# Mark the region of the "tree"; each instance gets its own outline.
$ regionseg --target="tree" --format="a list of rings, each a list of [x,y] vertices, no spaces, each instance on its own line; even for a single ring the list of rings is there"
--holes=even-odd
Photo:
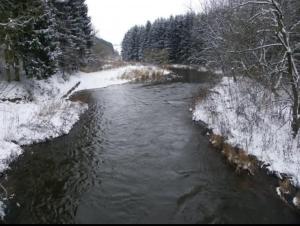
[[[88,14],[88,9],[86,3],[85,5],[85,0],[74,0],[67,2],[70,7],[70,16],[69,18],[70,22],[71,38],[73,38],[74,48],[75,53],[77,56],[74,63],[76,65],[74,66],[77,71],[80,67],[85,66],[90,55],[90,49],[93,44],[93,31],[91,25],[91,20]]]
[[[213,2],[205,15],[205,21],[203,35],[203,39],[205,46],[201,58],[207,59],[207,63],[216,67],[221,67],[225,73],[232,74],[240,74],[255,79],[277,94],[284,91],[289,99],[292,111],[292,129],[295,137],[298,133],[300,125],[299,76],[299,59],[297,55],[299,51],[299,26],[300,22],[299,7],[299,1],[293,0],[288,1],[278,0],[234,0],[229,2],[224,0],[224,1]]]
[[[12,74],[11,70],[14,69],[16,77],[16,81],[20,79],[20,53],[18,47],[19,42],[21,35],[24,31],[26,26],[30,23],[30,20],[20,14],[19,1],[13,0],[9,2],[5,0],[1,6],[0,37],[0,41],[3,45],[3,49],[5,65],[7,80],[10,81],[12,80]]]
[[[82,66],[84,66],[89,58],[94,36],[91,26],[91,21],[88,15],[87,7],[84,0],[61,1],[55,0],[28,0],[24,1],[16,0],[2,0],[0,3],[0,44],[3,52],[5,63],[7,79],[8,81],[12,80],[12,70],[16,80],[20,80],[20,73],[24,70],[27,77],[32,78],[43,79],[49,77],[59,70],[66,72],[70,72],[78,70]]]
[[[186,15],[174,17],[172,16],[168,19],[157,19],[152,25],[149,21],[145,26],[140,27],[136,26],[129,30],[124,37],[122,47],[122,55],[124,60],[133,61],[157,61],[154,59],[150,59],[150,56],[154,56],[153,52],[163,52],[168,56],[167,61],[173,63],[187,63],[192,51],[192,47],[197,47],[192,45],[193,42],[192,37],[192,32],[195,16],[195,14],[190,13]]]
[[[266,0],[258,0],[254,1],[239,1],[237,6],[242,8],[241,10],[252,12],[248,21],[248,24],[253,24],[251,32],[257,35],[250,40],[254,40],[254,44],[238,51],[236,50],[230,51],[233,53],[238,55],[240,59],[247,59],[247,57],[252,56],[254,64],[262,76],[259,76],[265,81],[269,81],[271,88],[275,91],[279,88],[285,90],[290,98],[292,109],[292,128],[295,138],[298,133],[300,126],[300,95],[299,91],[300,85],[299,69],[297,63],[297,59],[296,55],[299,43],[295,32],[300,23],[300,17],[295,10],[299,4],[297,1]],[[249,60],[247,61],[241,61],[241,63],[249,73]],[[250,32],[246,32],[247,36],[249,37]],[[240,40],[245,40],[245,36],[244,38]]]
[[[137,26],[135,26],[129,30],[126,34],[123,40],[122,45],[122,56],[123,60],[128,61],[139,61],[141,53],[140,52],[141,45],[140,44],[141,36],[140,38],[142,28]]]
[[[33,78],[42,79],[47,78],[54,74],[57,70],[57,62],[60,51],[58,45],[58,41],[55,36],[55,20],[53,20],[53,13],[47,2],[38,0],[28,0],[25,2],[21,1],[19,6],[24,12],[22,16],[26,18],[31,21],[24,28],[23,32],[21,34],[20,39],[17,45],[22,59],[24,69],[28,77]]]
[[[49,3],[53,9],[53,14],[55,15],[56,25],[56,37],[58,40],[61,53],[58,60],[60,69],[64,72],[72,72],[77,70],[86,64],[88,59],[90,55],[90,50],[93,45],[93,40],[94,36],[93,31],[91,27],[91,21],[88,15],[87,7],[84,0],[61,1],[53,0],[49,0]]]

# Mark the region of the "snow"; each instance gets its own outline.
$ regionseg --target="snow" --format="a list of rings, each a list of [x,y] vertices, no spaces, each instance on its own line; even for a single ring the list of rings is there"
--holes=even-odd
[[[126,72],[145,67],[139,66],[126,66],[126,67],[93,73],[78,73],[63,79],[63,76],[58,74],[46,80],[37,81],[27,80],[20,83],[14,83],[0,82],[0,116],[0,172],[6,170],[9,166],[10,161],[14,159],[22,153],[22,146],[41,142],[61,136],[69,133],[76,122],[80,119],[80,115],[86,111],[88,107],[86,104],[78,102],[72,102],[63,97],[77,84],[81,84],[72,92],[76,91],[100,88],[126,83],[127,81],[120,78]],[[12,102],[6,100],[14,100],[18,98],[18,102]]]
[[[1,81],[3,82],[0,82],[0,98],[1,100],[12,99],[16,99],[20,98],[23,99],[28,99],[29,97],[29,95],[25,88],[21,84],[17,82],[13,82],[9,83],[5,81]]]
[[[5,216],[5,209],[6,207],[4,203],[0,201],[0,219],[3,220]]]
[[[104,88],[112,85],[116,85],[123,84],[129,82],[126,80],[122,80],[120,79],[121,77],[125,72],[135,70],[139,68],[143,68],[140,66],[128,66],[122,68],[114,69],[107,71],[92,73],[86,74],[88,73],[79,73],[74,76],[71,76],[72,80],[78,81],[82,82],[81,83],[78,89],[79,90],[87,90],[100,88]]]
[[[1,171],[5,170],[8,166],[9,162],[9,160],[14,158],[22,154],[22,150],[21,147],[15,144],[10,142],[0,141],[0,171]],[[10,151],[7,151],[8,150]]]
[[[193,70],[193,69],[198,71],[201,72],[207,72],[209,71],[206,67],[193,65],[185,65],[177,64],[173,64],[169,66],[172,68],[177,69],[182,69]]]
[[[194,69],[194,67],[189,65],[174,64],[170,65],[171,68],[178,69]]]
[[[256,82],[249,79],[240,79],[235,83],[232,78],[225,77],[221,83],[211,90],[207,98],[196,105],[193,117],[194,121],[201,121],[206,123],[212,129],[215,134],[224,136],[229,144],[240,147],[249,153],[256,156],[264,163],[270,171],[275,173],[280,177],[282,174],[290,176],[296,186],[300,186],[300,134],[294,139],[292,134],[291,125],[291,116],[290,103],[286,100],[289,98],[279,98]]]
[[[57,98],[61,98],[71,89],[77,84],[80,83],[79,87],[76,88],[76,91],[104,88],[113,85],[118,85],[123,84],[129,81],[120,79],[123,74],[128,71],[144,68],[143,66],[126,66],[120,68],[91,73],[79,72],[63,79],[61,75],[56,75],[45,81],[35,81],[33,85],[34,95],[33,95],[36,99],[41,100],[48,99],[50,96],[50,100],[54,96]]]
[[[34,143],[42,142],[48,139],[55,138],[68,133],[74,124],[79,120],[79,116],[87,109],[87,105],[80,103],[76,103],[64,100],[52,100],[50,101],[45,101],[29,103],[16,104],[7,102],[0,104],[0,110],[3,114],[0,114],[0,120],[3,122],[0,134],[0,140],[13,142],[19,145],[28,145]],[[5,151],[1,150],[3,154]]]

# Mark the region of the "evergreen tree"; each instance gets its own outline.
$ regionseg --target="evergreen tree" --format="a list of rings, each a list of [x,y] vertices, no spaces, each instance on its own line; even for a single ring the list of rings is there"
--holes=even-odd
[[[8,82],[9,81],[13,80],[12,73],[14,69],[16,79],[14,79],[19,80],[20,78],[20,67],[19,69],[20,63],[20,52],[18,46],[21,36],[25,29],[28,25],[30,21],[28,20],[26,21],[27,18],[22,15],[19,7],[21,2],[15,0],[9,1],[11,2],[6,1],[1,7],[0,36],[0,45],[2,42],[3,50],[3,56],[5,63],[5,70]]]
[[[125,36],[122,43],[122,56],[123,60],[128,61],[139,61],[140,51],[140,42],[141,38],[140,36],[142,32],[141,33],[141,28],[137,26],[135,26],[128,31]]]
[[[85,5],[85,0],[73,0],[68,2],[69,7],[71,11],[69,16],[71,36],[74,46],[74,53],[77,57],[74,60],[74,69],[77,70],[82,66],[85,66],[90,55],[90,49],[93,44],[93,37],[91,25],[91,20],[88,14],[88,9],[86,3]]]
[[[182,17],[181,16],[180,25],[180,40],[178,48],[179,50],[179,54],[177,60],[178,63],[188,63],[188,60],[191,55],[193,39],[192,41],[192,32],[194,21],[194,17],[196,16],[192,13],[189,13]]]
[[[156,59],[164,57],[164,62],[171,63],[187,63],[191,62],[192,55],[196,55],[196,51],[202,48],[198,39],[194,41],[194,35],[198,35],[200,33],[193,33],[194,26],[196,15],[192,13],[189,13],[183,16],[176,16],[175,19],[172,15],[169,19],[158,19],[152,24],[147,22],[146,26],[140,27],[135,26],[128,31],[124,38],[122,47],[123,47],[122,55],[124,60],[135,61],[145,61],[150,63],[154,63],[161,60]]]
[[[51,10],[45,1],[35,0],[29,0],[19,3],[21,8],[23,8],[24,15],[23,15],[26,19],[30,21],[25,27],[18,43],[18,46],[22,60],[24,69],[28,77],[41,79],[50,77],[52,75],[57,71],[57,62],[59,51],[58,45],[55,34],[55,20],[52,19],[53,15]]]
[[[145,54],[150,45],[150,38],[149,36],[151,31],[152,25],[150,21],[148,21],[145,27],[146,28],[142,28],[142,35],[140,44],[139,55],[139,60],[141,61],[145,61]]]
[[[88,15],[88,10],[84,0],[1,0],[0,5],[0,52],[5,60],[7,80],[12,80],[13,74],[16,80],[20,80],[20,75],[23,70],[28,77],[42,79],[47,78],[55,73],[59,69],[64,72],[71,72],[77,70],[86,63],[90,55],[90,50],[93,44],[93,34],[91,26],[91,21]]]
[[[91,26],[91,21],[88,16],[88,12],[87,7],[84,0],[60,1],[54,0],[50,0],[50,3],[53,9],[57,23],[56,30],[56,35],[59,42],[59,46],[61,50],[61,54],[59,58],[59,65],[60,69],[64,72],[70,72],[78,70],[80,67],[85,65],[90,55],[90,50],[93,44],[93,34]]]

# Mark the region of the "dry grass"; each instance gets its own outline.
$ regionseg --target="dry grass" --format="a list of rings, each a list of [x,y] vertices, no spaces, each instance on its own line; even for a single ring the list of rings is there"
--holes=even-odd
[[[229,144],[225,142],[225,138],[219,135],[211,134],[210,137],[210,142],[214,148],[220,150],[224,157],[225,157],[229,164],[233,165],[236,169],[237,174],[238,173],[247,172],[251,175],[255,175],[255,173],[259,167],[259,163],[257,159],[253,156],[249,155],[243,150],[236,147],[234,147]]]
[[[279,187],[280,191],[282,194],[289,195],[295,193],[295,189],[290,179],[289,178],[285,178],[285,179],[279,181]]]
[[[121,77],[121,79],[127,80],[135,82],[156,82],[165,80],[165,75],[163,70],[157,70],[149,68],[145,68],[143,69],[139,69],[133,70],[129,72],[125,72]]]
[[[210,142],[213,147],[218,150],[221,150],[222,155],[225,157],[226,161],[236,169],[236,173],[241,174],[239,173],[246,172],[250,175],[254,176],[258,169],[262,167],[262,165],[255,156],[249,155],[243,150],[233,146],[225,142],[225,138],[219,135],[211,134],[210,137]],[[290,177],[285,177],[279,180],[277,192],[282,200],[286,203],[300,209],[300,191],[294,185]]]

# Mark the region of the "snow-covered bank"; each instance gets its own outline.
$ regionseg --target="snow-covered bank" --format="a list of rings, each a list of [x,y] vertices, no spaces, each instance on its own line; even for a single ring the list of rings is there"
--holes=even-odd
[[[291,129],[291,115],[289,103],[279,99],[273,93],[266,91],[266,89],[255,82],[248,79],[239,80],[238,82],[234,82],[232,78],[224,78],[222,82],[213,89],[205,100],[197,104],[193,116],[195,121],[203,121],[212,129],[214,134],[220,135],[226,138],[226,142],[234,146],[238,146],[250,154],[255,155],[260,160],[264,162],[269,170],[279,175],[284,174],[292,178],[296,186],[300,186],[300,135],[294,140]]]
[[[127,81],[120,78],[126,72],[140,68],[145,68],[138,66],[127,66],[121,68],[93,73],[83,73],[81,72],[63,79],[61,75],[56,75],[47,80],[39,81],[33,81],[29,80],[18,83],[14,83],[0,82],[0,118],[0,171],[7,169],[11,160],[14,159],[22,153],[22,146],[41,142],[61,136],[69,133],[73,126],[79,119],[81,114],[87,109],[87,105],[82,103],[72,102],[63,98],[75,85],[76,91],[99,88],[103,88],[108,86],[126,83]]]

